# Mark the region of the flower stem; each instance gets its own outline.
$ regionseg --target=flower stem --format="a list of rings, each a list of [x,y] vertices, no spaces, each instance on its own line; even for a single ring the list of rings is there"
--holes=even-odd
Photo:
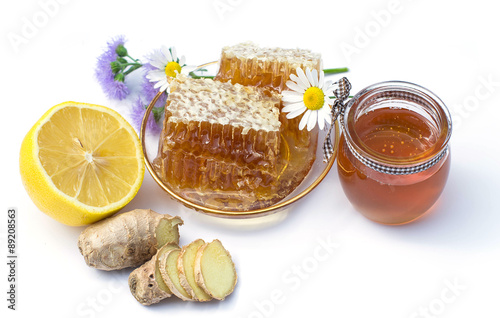
[[[121,65],[125,66],[129,66],[131,65],[135,66],[139,66],[139,67],[143,65],[140,63],[122,63]]]
[[[329,96],[330,98],[334,99],[338,98],[335,96]],[[352,98],[355,97],[351,95],[349,96],[348,97],[348,98]]]
[[[193,73],[195,72],[191,72],[190,71],[189,76],[194,79],[207,78],[212,79],[216,76],[201,75],[197,75]]]
[[[192,75],[194,76],[190,76],[194,79],[198,79],[203,78],[213,79],[216,77],[214,76],[204,76]]]
[[[127,75],[141,67],[142,67],[142,64],[138,63],[127,63],[127,65],[132,65],[132,67],[131,67],[126,71],[122,73],[125,75]]]
[[[344,68],[338,68],[324,69],[324,74],[335,74],[348,72],[350,70],[346,67],[342,67]]]
[[[138,64],[139,60],[140,59],[135,59],[131,57],[131,56],[127,54],[126,56],[128,57],[135,62],[137,62]]]

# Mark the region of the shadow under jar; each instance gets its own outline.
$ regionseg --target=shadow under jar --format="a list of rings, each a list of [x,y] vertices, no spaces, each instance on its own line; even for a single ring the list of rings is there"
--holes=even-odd
[[[338,173],[344,192],[354,208],[369,219],[379,223],[396,225],[410,222],[420,217],[432,207],[439,197],[446,183],[450,167],[450,151],[448,145],[452,130],[451,117],[445,105],[435,94],[424,88],[408,82],[390,81],[372,85],[362,90],[349,101],[344,112],[340,119],[343,129],[337,161]]]

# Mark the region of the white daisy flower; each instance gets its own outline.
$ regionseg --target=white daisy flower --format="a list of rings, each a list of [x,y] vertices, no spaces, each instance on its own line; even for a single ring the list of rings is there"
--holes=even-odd
[[[286,84],[290,90],[282,91],[282,98],[284,105],[282,112],[289,113],[285,116],[289,119],[294,118],[305,112],[299,123],[300,130],[307,126],[308,131],[312,131],[317,122],[320,129],[325,129],[325,123],[331,124],[331,105],[333,105],[333,100],[328,97],[333,89],[333,87],[329,82],[324,82],[324,73],[315,70],[306,69],[305,73],[301,68],[296,68],[297,75],[291,74],[290,79]]]
[[[169,87],[171,80],[179,74],[188,74],[196,69],[196,67],[185,65],[185,56],[178,57],[175,47],[166,48],[164,45],[160,50],[156,51],[148,57],[149,63],[157,69],[150,70],[146,76],[151,82],[156,82],[153,88],[160,88],[161,93]]]

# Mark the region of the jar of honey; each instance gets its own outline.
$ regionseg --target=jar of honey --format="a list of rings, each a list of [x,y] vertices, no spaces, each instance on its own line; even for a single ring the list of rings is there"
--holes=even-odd
[[[354,208],[369,219],[379,223],[396,225],[411,222],[426,213],[437,201],[446,183],[450,168],[450,152],[448,144],[452,130],[451,116],[444,103],[434,94],[425,88],[408,82],[390,81],[372,85],[359,92],[347,103],[344,113],[339,116],[343,129],[337,161],[338,173],[344,192]]]

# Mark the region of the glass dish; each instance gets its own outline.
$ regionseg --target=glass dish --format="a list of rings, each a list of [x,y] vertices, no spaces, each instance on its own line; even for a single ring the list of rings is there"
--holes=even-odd
[[[325,163],[323,160],[322,143],[326,135],[326,131],[320,131],[316,153],[316,158],[311,169],[300,185],[281,201],[267,207],[250,210],[236,211],[218,209],[201,205],[175,193],[167,184],[163,183],[153,167],[153,160],[156,156],[160,134],[150,134],[147,130],[147,123],[153,109],[157,104],[161,96],[166,93],[158,93],[149,104],[143,118],[140,133],[140,137],[145,160],[146,167],[150,174],[158,185],[174,199],[181,203],[185,206],[207,215],[225,218],[252,218],[264,216],[289,209],[292,205],[312,191],[326,176],[334,164],[339,144],[340,137],[339,126],[336,121],[331,137],[334,148],[334,153],[330,159]]]

